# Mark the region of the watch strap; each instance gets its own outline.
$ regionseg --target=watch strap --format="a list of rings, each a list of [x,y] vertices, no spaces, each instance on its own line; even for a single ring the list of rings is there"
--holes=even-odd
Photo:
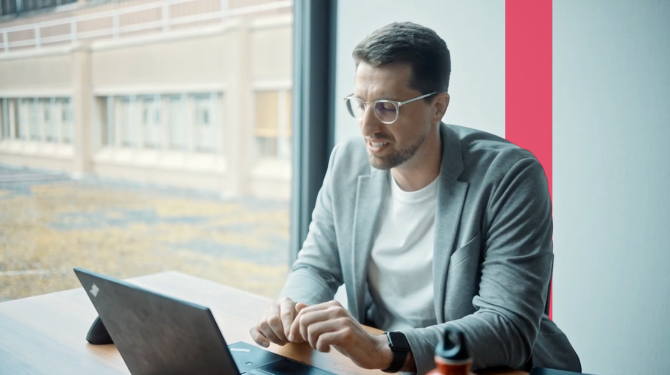
[[[401,332],[385,332],[389,342],[389,347],[391,348],[393,355],[393,359],[389,367],[381,371],[391,373],[396,373],[401,370],[405,362],[408,353],[410,348],[406,336]]]

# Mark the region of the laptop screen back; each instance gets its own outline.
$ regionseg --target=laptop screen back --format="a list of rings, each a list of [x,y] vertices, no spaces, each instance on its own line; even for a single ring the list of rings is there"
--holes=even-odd
[[[84,270],[75,268],[75,273],[81,282],[132,375],[175,374],[223,374],[240,375],[211,312],[208,308],[182,301],[146,290],[128,283]]]

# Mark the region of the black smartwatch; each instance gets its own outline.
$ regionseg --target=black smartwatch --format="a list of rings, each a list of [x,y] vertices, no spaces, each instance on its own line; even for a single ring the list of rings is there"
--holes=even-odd
[[[402,332],[385,332],[388,339],[389,345],[393,353],[393,359],[391,365],[387,368],[382,370],[383,372],[392,373],[396,373],[401,370],[405,362],[407,355],[410,350],[410,346],[406,337]]]

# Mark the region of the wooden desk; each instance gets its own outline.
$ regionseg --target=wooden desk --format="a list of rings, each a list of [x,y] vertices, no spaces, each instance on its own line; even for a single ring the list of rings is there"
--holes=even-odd
[[[90,326],[97,314],[83,288],[71,290],[0,303],[0,374],[97,374],[102,375],[129,374],[128,370],[114,345],[95,346],[87,343],[85,337]],[[240,341],[252,343],[248,331],[271,300],[263,297],[195,277],[175,272],[167,272],[127,280],[139,286],[209,307],[212,311],[228,344]],[[300,361],[343,375],[384,374],[380,371],[362,370],[337,351],[326,354],[313,350],[306,344],[282,346],[272,345],[269,350]],[[508,370],[489,370],[480,374],[497,375],[522,375],[527,373]]]

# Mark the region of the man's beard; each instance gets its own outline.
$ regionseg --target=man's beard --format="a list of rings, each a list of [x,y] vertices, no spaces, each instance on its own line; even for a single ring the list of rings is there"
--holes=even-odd
[[[401,165],[413,157],[420,147],[424,142],[426,138],[426,134],[421,134],[419,138],[412,144],[404,149],[398,151],[394,150],[388,155],[384,157],[378,157],[368,151],[369,162],[372,167],[384,170],[394,168]]]

